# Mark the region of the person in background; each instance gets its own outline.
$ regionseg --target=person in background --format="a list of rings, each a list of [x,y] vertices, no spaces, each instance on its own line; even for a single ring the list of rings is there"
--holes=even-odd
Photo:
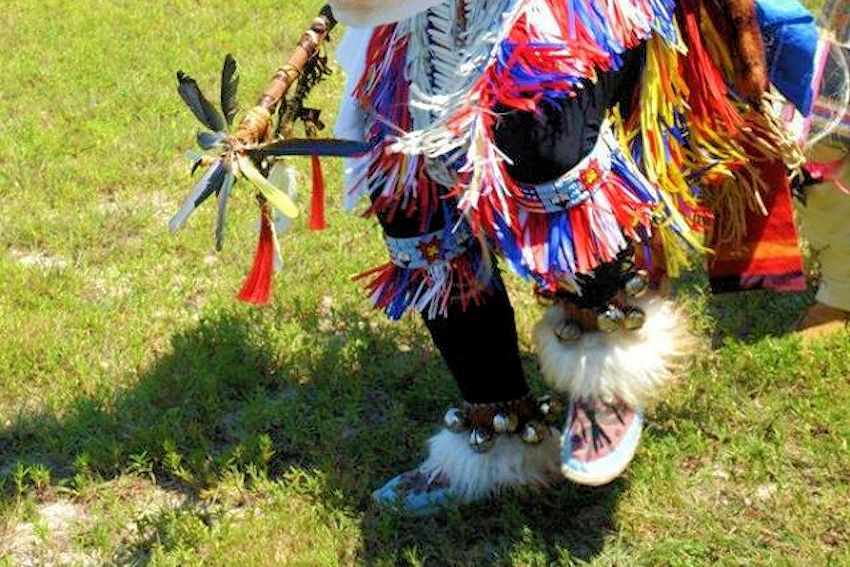
[[[815,98],[812,114],[805,129],[809,138],[807,180],[802,191],[804,206],[799,209],[803,235],[808,239],[813,256],[820,266],[821,279],[815,302],[799,320],[795,330],[804,336],[822,336],[847,328],[850,317],[850,114],[847,107],[846,96],[848,85],[847,63],[850,58],[850,3],[845,0],[829,0],[824,7],[819,24],[823,28],[822,43],[817,62],[814,82]],[[814,142],[815,132],[827,134]]]

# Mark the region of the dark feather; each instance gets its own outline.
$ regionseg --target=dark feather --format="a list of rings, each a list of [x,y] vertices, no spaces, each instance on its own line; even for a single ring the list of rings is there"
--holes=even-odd
[[[224,61],[221,80],[221,107],[226,121],[228,125],[232,125],[235,116],[239,110],[239,105],[237,99],[237,94],[240,77],[238,67],[234,58],[229,54],[227,54]]]
[[[190,175],[194,176],[194,175],[197,170],[203,163],[203,159],[204,155],[202,153],[195,150],[189,150],[186,154],[191,163],[191,171]]]
[[[223,249],[224,234],[226,220],[227,206],[231,190],[234,184],[236,179],[232,172],[228,171],[225,176],[224,181],[218,195],[218,210],[215,231],[215,244],[217,252]]]
[[[362,155],[372,149],[372,145],[362,142],[338,139],[288,139],[273,142],[258,148],[251,152],[252,157],[262,159],[271,156],[310,155],[336,157],[354,157]]]
[[[222,186],[226,170],[222,160],[219,160],[209,168],[195,186],[179,211],[171,220],[169,224],[169,228],[172,233],[180,229],[194,210],[205,200]]]
[[[177,73],[178,83],[178,93],[199,121],[212,131],[223,131],[226,126],[223,118],[219,112],[215,108],[204,96],[197,84],[195,80],[181,71]]]
[[[214,132],[202,131],[197,134],[197,142],[200,147],[205,150],[211,150],[217,146],[226,139],[226,135],[221,132]]]

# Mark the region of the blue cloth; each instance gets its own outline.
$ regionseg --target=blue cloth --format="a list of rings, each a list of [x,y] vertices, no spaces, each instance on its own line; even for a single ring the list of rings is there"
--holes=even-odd
[[[802,4],[795,0],[757,0],[758,19],[765,42],[767,61],[771,81],[779,90],[804,116],[808,116],[812,110],[814,95],[812,85],[815,71],[814,67],[819,38],[819,32],[813,16]]]

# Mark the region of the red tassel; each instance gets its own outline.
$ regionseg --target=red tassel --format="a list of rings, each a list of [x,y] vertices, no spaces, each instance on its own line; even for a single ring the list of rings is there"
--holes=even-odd
[[[264,203],[261,207],[261,226],[258,244],[253,265],[237,297],[241,301],[255,305],[266,305],[270,303],[271,298],[272,278],[274,270],[274,235],[271,222],[269,205]]]
[[[327,228],[327,224],[325,218],[325,191],[323,175],[319,156],[311,156],[312,166],[312,180],[313,186],[312,190],[311,213],[309,224],[310,229],[316,231]]]

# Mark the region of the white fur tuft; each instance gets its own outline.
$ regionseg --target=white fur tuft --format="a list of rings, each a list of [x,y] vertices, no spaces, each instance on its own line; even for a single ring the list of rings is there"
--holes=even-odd
[[[449,479],[452,495],[461,502],[467,503],[488,498],[506,489],[522,486],[547,486],[552,481],[560,478],[560,432],[552,427],[545,440],[540,445],[528,445],[516,436],[497,436],[493,448],[485,453],[476,453],[469,447],[467,434],[442,430],[429,440],[429,456],[420,469],[427,474],[443,474]]]
[[[635,305],[645,310],[647,317],[644,327],[636,331],[620,331],[610,334],[598,332],[586,333],[578,342],[571,344],[560,342],[554,331],[565,319],[563,309],[557,305],[551,308],[534,329],[534,339],[543,376],[551,388],[574,398],[618,398],[632,407],[641,407],[652,401],[671,380],[680,365],[693,349],[695,341],[689,331],[687,319],[673,301],[655,297],[636,301]]]

